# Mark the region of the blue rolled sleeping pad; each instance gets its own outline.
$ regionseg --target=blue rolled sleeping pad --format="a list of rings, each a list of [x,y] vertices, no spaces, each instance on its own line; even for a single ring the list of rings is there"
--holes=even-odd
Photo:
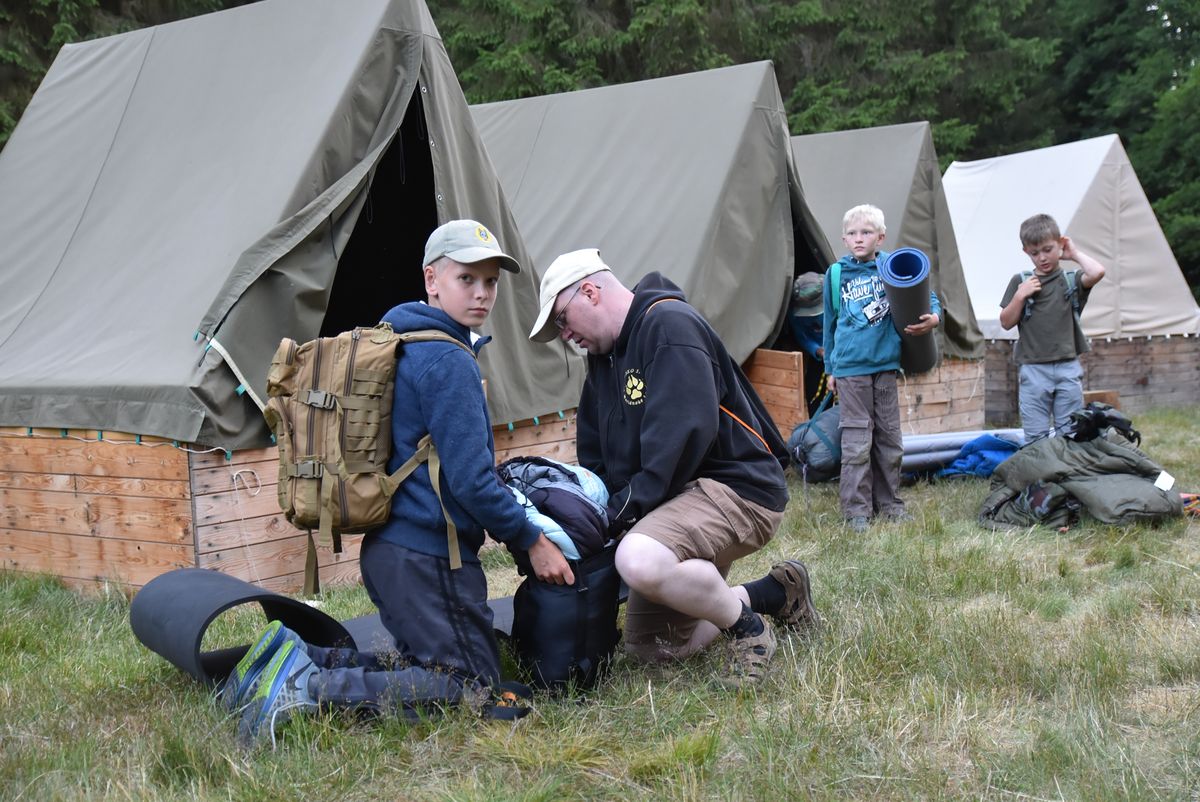
[[[932,333],[918,336],[907,335],[903,330],[906,326],[919,322],[921,315],[931,312],[930,297],[930,261],[927,255],[919,249],[906,247],[891,252],[880,262],[878,268],[890,306],[892,321],[901,338],[901,365],[907,375],[928,372],[937,365],[939,358],[937,339]]]

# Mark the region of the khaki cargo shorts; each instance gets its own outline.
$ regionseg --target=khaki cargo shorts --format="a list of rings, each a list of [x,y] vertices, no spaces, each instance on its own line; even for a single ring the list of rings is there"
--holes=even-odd
[[[711,479],[702,478],[686,485],[681,493],[638,521],[629,531],[648,536],[671,549],[680,560],[699,559],[712,562],[725,577],[736,559],[759,550],[772,539],[783,517],[783,512],[776,512],[742,498],[726,485]],[[631,590],[626,605],[624,635],[625,648],[631,655],[646,659],[662,659],[688,642],[699,620],[651,601]]]

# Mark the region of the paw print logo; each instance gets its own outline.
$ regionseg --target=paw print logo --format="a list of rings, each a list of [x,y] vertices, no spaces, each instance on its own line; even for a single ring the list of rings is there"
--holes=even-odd
[[[631,369],[626,372],[626,376],[624,388],[624,399],[627,404],[634,406],[642,404],[645,400],[645,388],[644,381],[637,371]]]

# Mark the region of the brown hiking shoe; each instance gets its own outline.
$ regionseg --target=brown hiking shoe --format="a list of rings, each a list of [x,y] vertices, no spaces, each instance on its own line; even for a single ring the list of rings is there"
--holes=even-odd
[[[768,574],[775,579],[784,587],[786,595],[785,604],[772,616],[778,624],[789,629],[796,629],[812,627],[820,624],[820,618],[812,601],[809,577],[806,566],[798,560],[789,560],[776,564]]]
[[[768,665],[776,650],[777,644],[771,623],[762,616],[763,630],[759,635],[736,637],[730,641],[733,654],[730,676],[722,678],[721,682],[728,687],[739,688],[755,685],[765,676]]]

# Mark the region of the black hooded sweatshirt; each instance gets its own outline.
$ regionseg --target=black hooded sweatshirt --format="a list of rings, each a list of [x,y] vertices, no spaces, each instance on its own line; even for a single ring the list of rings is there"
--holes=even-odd
[[[610,492],[608,515],[614,532],[621,532],[666,501],[678,495],[686,483],[703,477],[719,481],[747,500],[775,511],[783,511],[789,497],[783,470],[788,461],[785,443],[754,389],[707,321],[687,302],[681,290],[657,272],[651,272],[634,289],[634,299],[611,354],[588,356],[588,370],[578,410],[577,448],[580,464],[601,476]]]

